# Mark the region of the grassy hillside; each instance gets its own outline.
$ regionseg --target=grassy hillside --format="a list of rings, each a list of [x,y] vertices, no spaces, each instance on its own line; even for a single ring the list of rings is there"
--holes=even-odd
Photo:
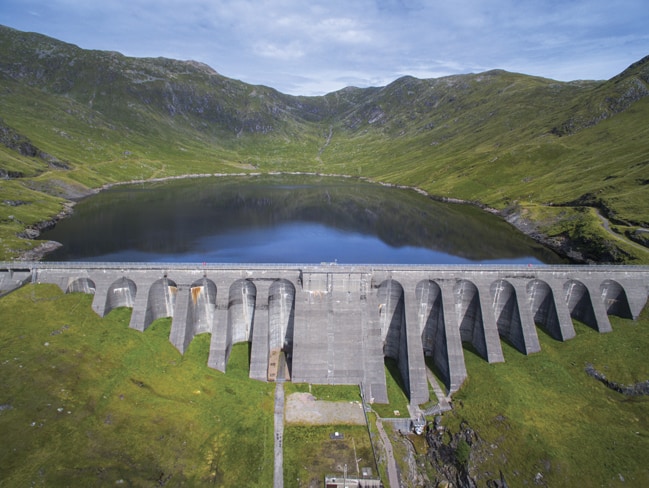
[[[226,375],[206,367],[210,334],[198,335],[182,357],[169,342],[170,319],[160,319],[143,333],[128,328],[130,309],[118,309],[101,319],[91,309],[92,295],[62,293],[55,285],[28,285],[0,299],[0,433],[0,486],[204,486],[272,486],[273,469],[273,386],[248,379],[248,346],[239,344],[233,349]],[[646,309],[637,322],[612,317],[613,333],[599,334],[577,322],[577,337],[563,344],[540,333],[542,352],[526,357],[503,343],[506,362],[492,365],[465,349],[469,379],[454,398],[454,410],[444,415],[444,424],[454,435],[465,420],[479,436],[462,461],[482,487],[501,470],[510,486],[535,486],[536,473],[541,473],[542,486],[645,486],[649,481],[647,468],[649,404],[646,397],[624,397],[584,373],[588,362],[613,381],[628,385],[649,379],[649,368],[645,359],[649,341],[649,317]],[[318,473],[333,470],[337,455],[325,443],[332,428],[287,427],[285,439],[285,482],[287,487]],[[313,387],[313,394],[324,400],[358,400],[357,387]],[[370,455],[363,428],[342,430],[356,438],[354,447],[367,464]],[[420,456],[415,466],[433,480],[438,476],[427,462],[422,438],[415,441]],[[408,470],[400,435],[392,439],[406,478]],[[397,387],[386,415],[396,408],[404,409],[402,391]],[[287,384],[287,392],[308,391],[307,385]]]
[[[91,295],[76,294],[64,295],[56,286],[29,286],[1,299],[0,360],[1,382],[0,407],[0,486],[114,486],[119,483],[128,486],[271,486],[273,473],[273,386],[248,379],[248,347],[234,347],[226,375],[206,367],[209,349],[209,335],[197,337],[182,357],[169,342],[170,319],[160,319],[143,334],[128,328],[130,309],[117,309],[102,320],[91,311]]]
[[[613,317],[613,333],[602,335],[582,324],[576,323],[577,337],[565,343],[558,342],[540,333],[542,353],[526,357],[507,345],[503,345],[506,363],[489,365],[472,353],[465,353],[469,379],[454,398],[456,408],[444,420],[453,433],[460,430],[460,422],[465,421],[476,429],[480,438],[467,465],[479,478],[484,479],[485,473],[502,471],[510,486],[535,485],[535,479],[542,479],[541,486],[648,486],[649,476],[646,460],[649,453],[649,398],[645,396],[625,396],[610,389],[586,374],[585,367],[590,363],[612,381],[627,385],[645,382],[649,379],[649,368],[645,359],[649,336],[649,315],[646,309],[638,323]]]
[[[422,188],[435,197],[468,200],[497,209],[503,216],[550,245],[583,260],[649,264],[649,251],[628,239],[644,242],[636,230],[649,227],[649,208],[646,204],[649,175],[649,58],[645,58],[609,81],[561,82],[498,70],[426,80],[404,77],[383,88],[349,88],[320,97],[293,97],[264,86],[252,86],[223,76],[203,64],[159,58],[140,60],[112,52],[90,51],[36,34],[24,33],[0,26],[0,171],[3,200],[0,205],[0,257],[10,258],[34,244],[15,235],[59,212],[64,201],[110,182],[197,173],[233,173],[256,171],[312,171],[353,175]],[[612,222],[607,229],[601,215]]]

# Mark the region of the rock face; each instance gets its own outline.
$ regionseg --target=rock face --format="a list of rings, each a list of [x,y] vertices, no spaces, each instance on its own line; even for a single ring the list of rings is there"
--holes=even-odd
[[[440,424],[426,432],[426,439],[429,448],[428,453],[430,461],[438,475],[436,479],[437,486],[444,483],[461,488],[477,488],[477,482],[469,475],[468,466],[471,454],[471,448],[480,441],[476,432],[464,421],[460,427],[460,431],[454,434]],[[443,441],[450,436],[449,443]]]
[[[21,155],[27,157],[38,158],[47,163],[49,167],[60,169],[70,169],[68,165],[55,157],[41,150],[32,144],[30,140],[13,129],[5,125],[0,118],[0,143],[6,147],[17,152]],[[22,176],[19,174],[11,174],[5,171],[3,175],[0,168],[0,177],[9,178]]]
[[[479,464],[491,447],[479,437],[478,433],[470,427],[468,423],[463,421],[460,425],[460,430],[454,434],[448,429],[441,425],[441,421],[436,419],[435,424],[426,432],[426,439],[428,446],[428,456],[431,463],[438,475],[433,486],[451,486],[461,488],[476,488],[486,483],[487,488],[509,488],[504,476],[501,470],[498,478],[486,479],[475,474],[474,465]]]
[[[649,395],[649,380],[631,385],[624,385],[610,380],[602,373],[596,370],[592,364],[586,364],[585,370],[588,375],[596,379],[612,390],[627,396],[636,396]]]

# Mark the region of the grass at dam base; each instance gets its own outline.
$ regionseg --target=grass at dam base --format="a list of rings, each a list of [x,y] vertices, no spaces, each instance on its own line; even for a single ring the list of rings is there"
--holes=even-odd
[[[206,367],[210,335],[197,335],[183,357],[169,342],[170,319],[157,320],[144,334],[128,328],[131,309],[116,309],[103,319],[92,312],[90,294],[64,294],[55,285],[28,285],[0,299],[0,486],[221,486],[271,487],[273,476],[273,385],[248,379],[248,348],[242,345],[234,347],[226,375]],[[637,322],[611,317],[613,333],[601,334],[576,323],[577,337],[562,344],[539,332],[542,352],[526,357],[503,343],[506,363],[488,364],[465,348],[469,379],[454,397],[454,410],[444,415],[443,424],[455,433],[464,420],[476,431],[481,442],[469,455],[468,468],[481,487],[502,472],[510,486],[649,486],[649,397],[624,397],[584,373],[588,362],[614,382],[629,384],[649,380],[649,313],[646,309]],[[285,486],[308,486],[297,480],[313,460],[307,454],[317,452],[332,427],[289,427],[285,437]],[[312,393],[320,399],[349,401],[354,394],[352,387],[314,387]],[[356,449],[369,453],[365,427],[352,427]],[[425,446],[421,439],[414,441],[419,456],[417,464],[431,480],[435,473],[419,461],[425,460]],[[393,441],[404,481],[407,477],[406,449]],[[287,385],[287,392],[308,390],[308,385]],[[385,410],[403,408],[390,405]]]

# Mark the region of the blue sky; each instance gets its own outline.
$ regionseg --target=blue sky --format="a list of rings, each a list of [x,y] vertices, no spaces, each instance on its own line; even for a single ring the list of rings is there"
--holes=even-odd
[[[254,84],[263,84],[291,94],[319,95],[349,86],[383,86],[403,75],[432,78],[461,73],[479,72],[498,68],[566,81],[580,79],[609,79],[649,53],[649,2],[643,0],[241,0],[0,0],[0,24],[24,31],[38,32],[85,48],[117,51],[129,56],[191,59],[204,62],[223,75]]]

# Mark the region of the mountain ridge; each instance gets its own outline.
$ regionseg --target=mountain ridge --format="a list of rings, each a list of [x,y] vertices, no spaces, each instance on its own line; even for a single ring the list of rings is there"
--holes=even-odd
[[[636,229],[649,227],[649,211],[645,203],[649,169],[646,162],[649,102],[649,55],[609,80],[564,82],[500,70],[427,79],[404,76],[383,87],[348,87],[320,96],[292,96],[263,85],[251,85],[225,77],[203,63],[162,58],[131,58],[115,52],[88,50],[44,36],[0,26],[0,159],[0,174],[5,180],[2,188],[12,202],[28,191],[27,202],[53,196],[46,210],[30,205],[0,210],[5,246],[0,252],[9,256],[32,244],[14,240],[12,233],[58,213],[66,187],[91,190],[113,182],[197,173],[304,171],[367,177],[378,181],[420,188],[433,196],[478,202],[530,222],[536,234],[575,244],[582,258],[589,261],[646,262],[623,241],[629,238],[638,240]],[[588,210],[597,208],[617,223],[618,238],[613,240]],[[16,151],[16,138],[30,143],[32,152]]]

